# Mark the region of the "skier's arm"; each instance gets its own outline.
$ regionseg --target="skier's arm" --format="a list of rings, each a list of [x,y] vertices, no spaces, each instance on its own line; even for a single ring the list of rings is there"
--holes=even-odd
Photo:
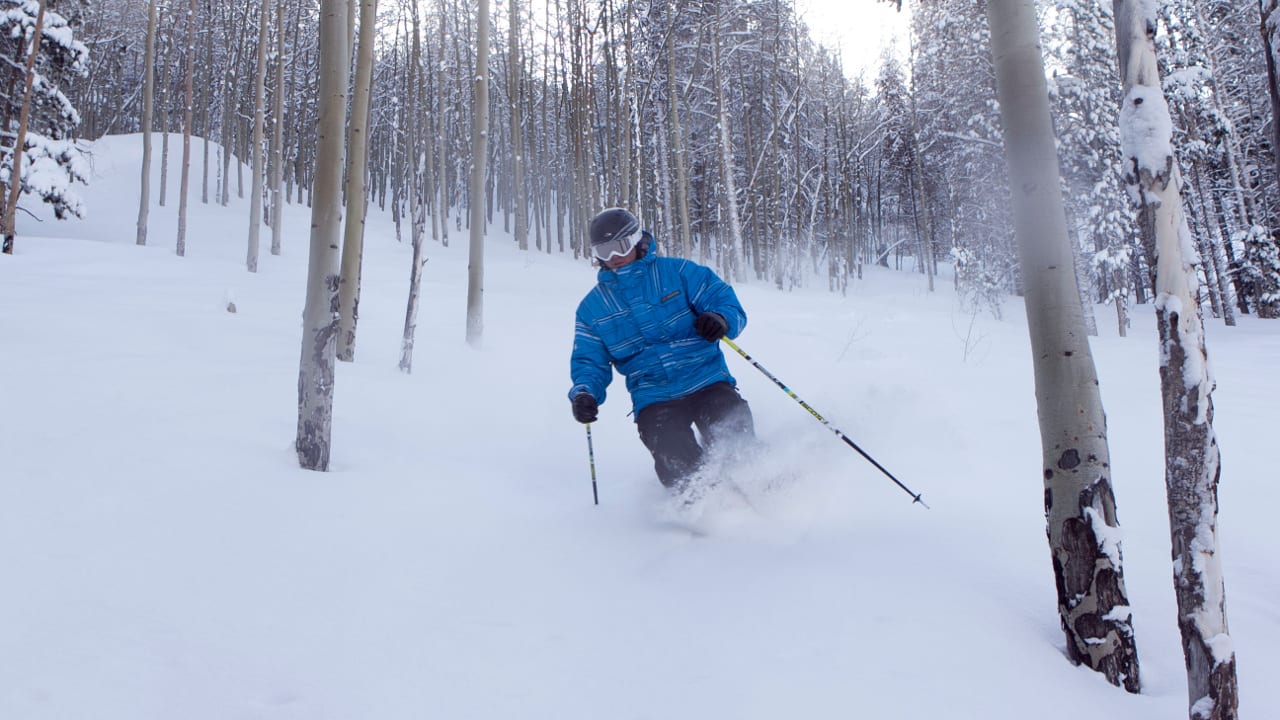
[[[732,287],[716,275],[710,268],[689,262],[682,269],[689,295],[691,305],[696,315],[705,312],[715,313],[724,318],[728,326],[726,334],[730,339],[735,338],[746,328],[747,317]]]
[[[586,392],[592,395],[598,403],[603,403],[606,396],[606,389],[612,380],[613,374],[606,345],[579,313],[575,320],[574,344],[571,359],[571,377],[574,384],[567,395],[571,400],[580,393]]]

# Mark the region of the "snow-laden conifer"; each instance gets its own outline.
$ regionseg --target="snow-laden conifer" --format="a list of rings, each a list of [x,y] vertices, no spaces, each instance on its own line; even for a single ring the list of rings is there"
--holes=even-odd
[[[73,135],[81,116],[63,88],[70,79],[86,74],[89,50],[76,38],[66,18],[39,0],[0,0],[0,54],[8,59],[0,73],[5,91],[0,97],[0,211],[5,252],[12,251],[15,218],[23,195],[34,195],[52,207],[57,218],[82,215],[84,208],[72,185],[87,182],[87,167]],[[20,179],[13,181],[15,163]]]
[[[1109,6],[1088,0],[1063,0],[1055,5],[1048,27],[1047,49],[1053,63],[1050,85],[1061,168],[1083,302],[1087,312],[1097,299],[1114,305],[1120,336],[1127,334],[1133,235],[1133,216],[1122,190],[1118,167],[1120,153],[1118,131],[1114,121],[1116,94],[1114,82],[1114,23]]]

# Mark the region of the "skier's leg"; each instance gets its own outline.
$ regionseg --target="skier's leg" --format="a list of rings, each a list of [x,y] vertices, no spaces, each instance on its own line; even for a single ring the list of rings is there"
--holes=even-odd
[[[642,409],[637,416],[637,427],[641,440],[654,457],[655,469],[662,484],[669,488],[675,487],[699,467],[702,459],[702,449],[698,444],[692,429],[693,420],[682,399],[650,405]]]
[[[741,397],[736,388],[725,382],[711,385],[690,397],[693,404],[693,418],[709,449],[721,443],[740,444],[755,440],[753,419],[748,402]]]

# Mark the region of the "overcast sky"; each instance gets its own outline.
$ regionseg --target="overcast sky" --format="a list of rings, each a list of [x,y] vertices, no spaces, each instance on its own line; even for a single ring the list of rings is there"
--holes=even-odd
[[[879,56],[882,47],[898,37],[905,47],[908,12],[906,7],[901,14],[890,4],[877,0],[797,0],[797,9],[815,39],[825,45],[840,47],[847,75],[854,76],[863,68],[871,68]]]

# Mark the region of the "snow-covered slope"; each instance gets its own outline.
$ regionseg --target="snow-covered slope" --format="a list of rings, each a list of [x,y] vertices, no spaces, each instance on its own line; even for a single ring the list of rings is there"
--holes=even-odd
[[[1047,550],[1028,342],[1020,302],[1010,299],[1004,322],[962,311],[945,282],[928,294],[922,277],[875,268],[843,298],[816,287],[786,294],[763,282],[738,286],[751,321],[739,344],[932,505],[925,511],[737,356],[728,359],[755,414],[764,456],[734,471],[756,509],[710,503],[697,537],[676,523],[633,427],[620,384],[592,431],[601,504],[593,507],[585,435],[565,400],[573,309],[594,278],[585,261],[515,249],[498,222],[487,243],[484,348],[465,345],[466,233],[452,226],[450,247],[429,243],[413,375],[396,370],[411,254],[376,205],[369,226],[356,363],[338,367],[332,473],[299,471],[292,449],[309,210],[288,209],[284,254],[244,272],[248,204],[201,205],[195,181],[186,259],[174,256],[178,151],[173,154],[168,207],[152,209],[149,247],[133,244],[141,138],[129,135],[97,142],[83,222],[20,222],[17,255],[0,258],[0,646],[0,717],[18,720],[526,718],[982,718],[986,720],[1186,717],[1186,692],[1169,563],[1155,338],[1148,308],[1138,308],[1131,338],[1119,339],[1106,319],[1096,343],[1145,693],[1132,697],[1065,659]],[[1223,465],[1221,526],[1229,619],[1239,657],[1242,718],[1280,714],[1280,545],[1270,511],[1280,503],[1271,452],[1280,387],[1280,325],[1245,318],[1237,329],[1208,321]]]

